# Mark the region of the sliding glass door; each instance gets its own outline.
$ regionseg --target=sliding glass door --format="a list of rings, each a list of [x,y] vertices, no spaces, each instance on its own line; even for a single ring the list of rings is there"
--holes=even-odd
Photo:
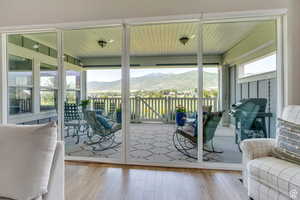
[[[122,28],[118,26],[116,27],[107,27],[63,31],[64,51],[65,85],[64,116],[64,135],[66,155],[78,159],[82,158],[84,159],[99,160],[120,161],[121,157],[122,135],[122,122],[121,115],[122,111],[121,106],[121,59],[122,37]]]
[[[129,132],[127,136],[129,138],[128,159],[129,162],[149,163],[163,163],[172,165],[172,163],[192,163],[197,162],[198,156],[198,116],[198,98],[200,94],[198,90],[198,65],[197,61],[198,39],[199,23],[169,23],[165,24],[158,24],[138,25],[130,27],[130,104],[130,119]]]
[[[214,98],[218,97],[219,101],[218,106],[218,110],[214,110],[204,126],[204,149],[203,160],[207,162],[222,163],[233,163],[237,164],[242,162],[242,153],[239,146],[243,140],[251,138],[269,138],[275,137],[275,131],[276,111],[277,105],[276,98],[277,98],[276,55],[277,47],[276,20],[256,20],[251,21],[242,21],[211,23],[203,24],[203,42],[204,46],[203,50],[204,56],[208,54],[216,60],[219,58],[218,62],[204,65],[204,95],[210,98]],[[217,84],[216,77],[220,78]]]
[[[53,121],[63,122],[61,131],[65,144],[67,159],[136,164],[149,164],[169,166],[226,166],[239,166],[242,156],[239,145],[242,140],[249,138],[266,138],[275,137],[275,129],[278,99],[278,87],[279,52],[276,20],[244,20],[208,21],[192,20],[135,24],[128,24],[79,29],[70,29],[54,32],[7,34],[7,77],[7,122],[17,124],[38,124]]]

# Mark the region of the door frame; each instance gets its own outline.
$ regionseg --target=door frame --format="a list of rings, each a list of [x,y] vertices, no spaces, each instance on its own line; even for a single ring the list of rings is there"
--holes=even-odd
[[[63,23],[53,24],[0,27],[0,65],[2,73],[0,77],[1,85],[1,96],[0,100],[1,106],[1,114],[0,119],[2,123],[7,123],[7,102],[7,73],[6,68],[7,64],[6,57],[6,38],[7,34],[19,33],[44,32],[57,32],[58,36],[58,49],[59,53],[63,53],[63,38],[62,31],[67,30],[113,26],[123,26],[122,76],[122,104],[122,108],[128,111],[129,107],[128,102],[129,97],[128,93],[129,89],[129,39],[129,25],[138,25],[154,23],[179,22],[200,22],[199,29],[201,29],[202,24],[231,22],[261,20],[273,19],[277,21],[277,71],[278,69],[277,80],[278,85],[277,89],[278,107],[277,111],[279,115],[287,102],[287,77],[286,73],[287,63],[287,9],[276,9],[274,10],[260,10],[236,12],[208,13],[204,13],[192,15],[180,15],[156,17],[137,18],[133,18],[114,20],[106,20],[82,22]],[[143,165],[173,167],[198,168],[234,170],[242,170],[242,164],[223,163],[211,162],[203,162],[201,149],[198,162],[192,163],[178,163],[174,162],[164,163],[148,162],[150,163],[132,162],[128,162],[127,156],[128,148],[128,133],[129,115],[127,111],[122,115],[123,123],[123,143],[122,147],[123,151],[121,160],[103,159],[99,159],[82,157],[66,156],[66,160],[84,161],[88,161],[108,163],[126,164]],[[58,61],[60,72],[64,73],[63,59],[62,56],[58,56]],[[202,75],[202,65],[198,65],[198,73],[199,77],[198,86],[202,85],[201,79]],[[198,51],[202,52],[202,40],[197,42],[199,42]],[[63,120],[63,108],[59,112],[60,120]],[[59,104],[63,104],[63,91],[60,95],[60,100]],[[64,78],[60,75],[61,88],[64,88],[63,82]],[[202,54],[198,56],[198,62],[202,64]],[[198,106],[200,106],[197,113],[201,113],[201,101]],[[202,138],[198,137],[199,144],[202,144]],[[59,127],[63,128],[63,122]],[[123,95],[124,92],[128,94]]]

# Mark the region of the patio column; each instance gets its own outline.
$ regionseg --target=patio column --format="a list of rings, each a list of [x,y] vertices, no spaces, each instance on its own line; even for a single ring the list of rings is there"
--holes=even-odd
[[[218,109],[222,110],[226,111],[225,112],[222,118],[222,125],[225,126],[229,126],[230,122],[229,112],[230,108],[229,96],[230,92],[230,86],[229,88],[230,83],[229,76],[230,78],[229,69],[229,65],[223,65],[221,66],[220,75],[220,108]]]
[[[87,93],[87,71],[85,70],[81,72],[81,97],[82,101],[83,99],[87,99],[88,98]]]

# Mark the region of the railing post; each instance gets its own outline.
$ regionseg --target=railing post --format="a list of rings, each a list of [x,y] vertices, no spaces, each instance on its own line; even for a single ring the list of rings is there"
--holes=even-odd
[[[214,112],[217,112],[217,98],[215,98],[213,99],[214,105]]]
[[[172,120],[171,117],[172,119],[171,112],[171,98],[169,95],[166,99],[166,109],[167,117],[167,121],[169,124]]]
[[[140,122],[140,97],[135,97],[135,112],[134,117],[135,115],[135,120],[136,122]]]

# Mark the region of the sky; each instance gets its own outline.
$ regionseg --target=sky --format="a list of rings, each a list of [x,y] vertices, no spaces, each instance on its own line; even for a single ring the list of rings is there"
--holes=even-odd
[[[244,76],[247,76],[255,74],[263,73],[273,71],[277,70],[276,69],[276,54],[273,54],[271,55],[258,60],[244,65]]]
[[[121,79],[121,70],[119,69],[115,69],[111,70],[88,70],[87,73],[87,79],[90,83],[90,81],[94,81],[109,82],[119,80]],[[159,73],[163,73],[168,74],[172,73],[174,74],[178,74],[190,71],[196,71],[196,69],[194,68],[168,68],[164,69],[160,68],[161,69],[131,69],[130,72],[130,76],[131,78],[144,76],[148,74]],[[217,68],[204,68],[204,71],[217,73]]]

